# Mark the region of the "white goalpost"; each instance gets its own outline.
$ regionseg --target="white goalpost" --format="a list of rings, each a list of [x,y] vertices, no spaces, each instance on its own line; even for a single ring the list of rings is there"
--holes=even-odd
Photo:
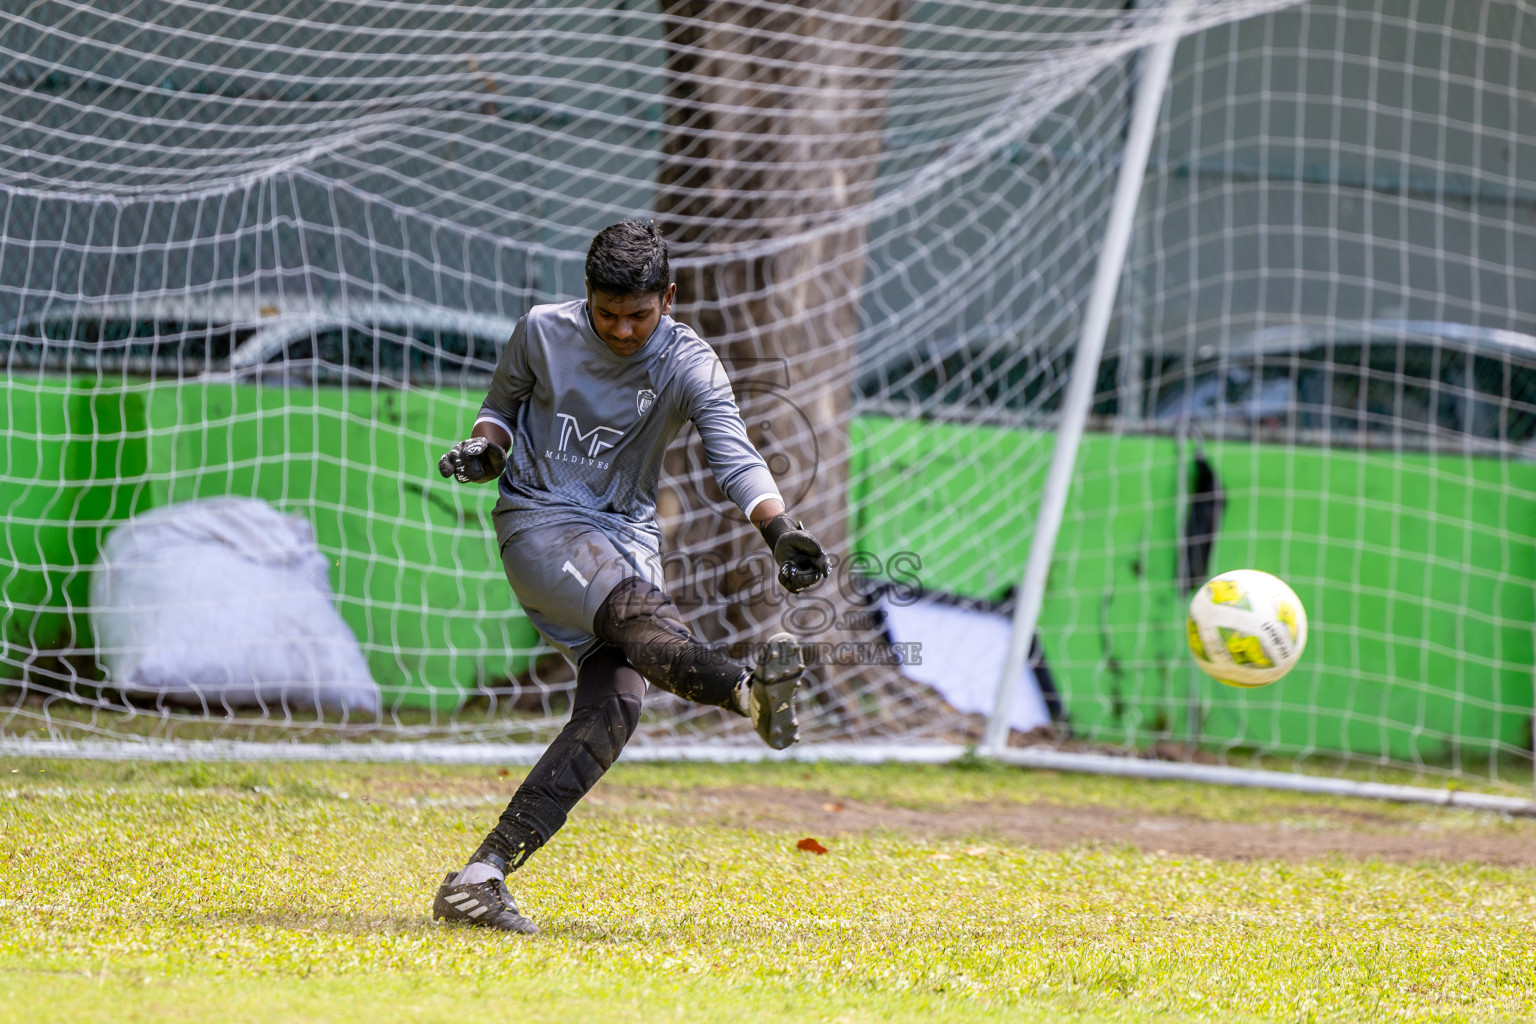
[[[1006,747],[1013,701],[1038,624],[1048,576],[1083,433],[1094,395],[1095,384],[1144,180],[1144,171],[1178,39],[1177,30],[1189,5],[1188,0],[1174,0],[1168,6],[1167,36],[1150,45],[1139,75],[1131,119],[1103,241],[1055,437],[1050,467],[1034,526],[1028,558],[1019,584],[1007,649],[985,735],[985,750],[994,755]]]
[[[833,579],[797,599],[757,585],[760,540],[717,490],[690,431],[669,454],[660,497],[669,589],[696,633],[728,648],[788,627],[816,653],[797,757],[924,762],[977,753],[1008,763],[1430,800],[1520,811],[1531,794],[1536,624],[1536,140],[1525,121],[1536,86],[1536,17],[1518,0],[1343,3],[1259,0],[1009,3],[957,0],[551,2],[35,0],[0,15],[0,561],[0,755],[528,760],[563,724],[574,681],[510,594],[495,549],[491,491],[440,479],[435,460],[468,430],[506,337],[529,306],[578,297],[591,234],[621,217],[654,217],[671,240],[682,318],[719,350],[749,428],[791,504],[838,557]],[[1273,572],[1300,594],[1313,628],[1305,658],[1280,684],[1243,692],[1204,678],[1187,655],[1183,609],[1199,580],[1235,567]],[[740,722],[653,690],[628,757],[769,758]]]

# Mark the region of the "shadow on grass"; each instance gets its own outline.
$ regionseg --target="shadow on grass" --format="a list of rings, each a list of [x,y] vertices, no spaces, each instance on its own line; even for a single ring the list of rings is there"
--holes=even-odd
[[[541,935],[531,937],[484,928],[463,922],[434,921],[426,908],[419,914],[385,913],[316,912],[298,909],[272,910],[232,911],[195,915],[185,920],[187,924],[200,927],[275,929],[294,932],[376,936],[439,934],[491,939],[506,935],[520,941],[540,938],[572,940],[589,944],[621,945],[654,941],[656,928],[649,925],[616,927],[585,918],[554,917],[538,919]]]
[[[316,912],[308,910],[224,911],[192,915],[185,919],[188,925],[204,927],[270,928],[299,932],[359,935],[388,935],[429,933],[444,928],[440,922],[433,922],[427,909],[418,914],[387,913],[375,914],[340,912]]]

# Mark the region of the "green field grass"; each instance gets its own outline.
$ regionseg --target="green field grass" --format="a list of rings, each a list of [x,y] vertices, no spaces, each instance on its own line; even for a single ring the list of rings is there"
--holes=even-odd
[[[1146,1020],[1521,1020],[1536,1017],[1536,868],[1517,851],[1536,847],[1536,822],[1456,811],[989,768],[618,765],[557,840],[511,880],[524,908],[546,931],[532,939],[433,925],[427,913],[436,882],[471,850],[501,807],[521,770],[339,765],[146,765],[0,760],[0,1021],[497,1021]],[[1241,857],[1160,851],[1160,834],[1224,842],[1251,833],[1283,851],[1286,836],[1334,836],[1357,844],[1350,855]],[[1502,867],[1470,857],[1383,860],[1370,852],[1417,841],[1516,852]],[[1076,840],[1058,830],[1034,843],[1013,824],[1026,812],[1041,820],[1094,814],[1110,831]],[[822,857],[795,849],[813,835],[831,850]]]

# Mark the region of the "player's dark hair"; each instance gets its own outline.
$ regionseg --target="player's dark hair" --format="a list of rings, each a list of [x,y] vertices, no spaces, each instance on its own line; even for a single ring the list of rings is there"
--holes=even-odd
[[[590,245],[585,264],[585,273],[588,284],[593,290],[615,296],[625,296],[649,293],[665,294],[670,282],[670,271],[667,245],[659,229],[652,221],[630,220],[611,225],[598,233]]]

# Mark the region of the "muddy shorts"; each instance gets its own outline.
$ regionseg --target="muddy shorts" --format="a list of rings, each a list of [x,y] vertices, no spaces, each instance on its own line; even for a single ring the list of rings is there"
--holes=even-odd
[[[501,555],[505,573],[521,606],[541,635],[575,665],[601,643],[592,632],[594,617],[600,605],[623,578],[640,575],[658,587],[664,587],[657,540],[642,533],[625,536],[590,523],[569,521],[502,530]]]

